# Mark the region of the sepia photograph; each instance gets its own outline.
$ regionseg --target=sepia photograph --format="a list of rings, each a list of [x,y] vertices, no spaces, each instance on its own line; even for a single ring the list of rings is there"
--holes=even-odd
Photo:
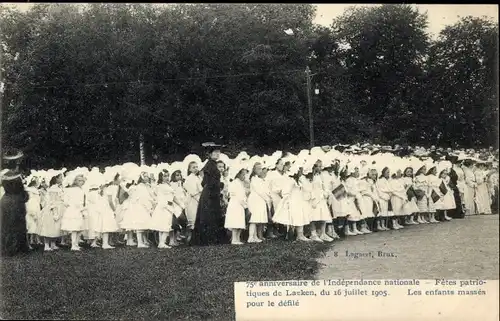
[[[371,320],[361,307],[378,315],[377,320],[466,320],[459,310],[472,306],[468,320],[498,320],[499,240],[499,38],[497,5],[402,4],[96,3],[1,3],[0,8],[0,229],[0,320],[323,320]],[[450,305],[435,302],[449,298]]]

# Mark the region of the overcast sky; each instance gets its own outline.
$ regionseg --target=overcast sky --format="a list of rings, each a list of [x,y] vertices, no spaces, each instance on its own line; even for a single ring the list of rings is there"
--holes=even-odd
[[[412,5],[421,11],[428,13],[428,31],[431,35],[435,36],[447,25],[455,23],[462,17],[470,15],[478,17],[485,16],[490,18],[498,22],[498,5]],[[334,18],[342,14],[345,9],[355,4],[318,4],[317,16],[315,20],[316,23],[329,26]],[[10,5],[15,6],[22,10],[26,10],[34,4],[7,4]],[[374,6],[374,4],[359,4],[359,6],[365,5],[368,6]]]

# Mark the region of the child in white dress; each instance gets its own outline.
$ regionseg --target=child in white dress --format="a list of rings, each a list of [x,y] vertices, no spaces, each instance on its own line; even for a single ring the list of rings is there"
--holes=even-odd
[[[389,211],[389,202],[391,198],[391,190],[389,182],[390,176],[390,171],[388,167],[384,167],[382,171],[381,176],[377,179],[376,186],[379,201],[380,211],[379,215],[382,219],[380,221],[380,230],[382,231],[389,230],[388,225],[388,220],[392,219],[393,213],[392,211]]]
[[[418,224],[425,224],[429,223],[429,209],[428,186],[426,174],[427,170],[426,166],[424,165],[417,171],[415,176],[414,183],[414,189],[417,195],[417,205],[419,209],[417,219]]]
[[[402,177],[402,173],[400,169],[398,169],[395,174],[394,173],[389,181],[389,185],[391,190],[391,197],[390,199],[394,216],[392,221],[393,229],[400,229],[404,228],[400,223],[399,225],[399,220],[405,216],[404,207],[407,200],[407,196],[406,191]]]
[[[117,243],[122,244],[124,243],[120,240],[120,231],[119,224],[117,216],[117,210],[120,204],[118,195],[121,181],[121,176],[117,173],[110,173],[114,176],[111,176],[106,182],[105,180],[106,185],[103,192],[104,192],[103,196],[106,201],[107,205],[111,210],[113,214],[113,218],[116,224],[116,232],[109,232],[109,244],[111,248],[113,248],[113,244]],[[121,194],[124,195],[123,190],[121,190]]]
[[[318,161],[312,166],[311,187],[311,204],[312,208],[311,217],[312,222],[311,225],[311,238],[313,241],[332,242],[334,239],[327,235],[326,230],[326,225],[332,222],[332,217],[328,205],[328,198],[330,194],[328,192],[325,188],[321,175],[322,171],[322,161]]]
[[[191,239],[192,235],[192,231],[194,228],[199,200],[203,188],[201,184],[202,181],[199,175],[198,176],[199,171],[197,162],[189,162],[188,169],[188,175],[183,185],[186,192],[186,199],[185,212],[187,220],[187,233],[186,242],[189,243]]]
[[[263,230],[269,219],[269,211],[271,210],[272,202],[271,194],[267,183],[264,179],[265,174],[263,170],[261,162],[256,162],[253,167],[250,177],[250,193],[248,197],[248,209],[250,213],[249,228],[249,235],[248,242],[252,243],[264,240]]]
[[[442,198],[442,202],[438,204],[437,210],[443,211],[443,216],[444,220],[449,221],[453,219],[447,215],[447,211],[452,210],[456,208],[456,204],[454,195],[453,190],[449,187],[450,179],[447,170],[443,170],[439,175],[442,185],[446,188],[446,192],[443,194],[440,187],[439,190],[439,194]]]
[[[311,240],[304,235],[304,226],[309,225],[310,221],[309,214],[304,211],[305,206],[302,189],[299,179],[302,175],[302,169],[295,166],[290,169],[287,178],[283,185],[282,194],[283,197],[273,217],[273,221],[286,226],[295,230],[297,238],[300,241],[310,242]]]
[[[45,205],[41,212],[39,224],[38,226],[39,230],[37,234],[44,238],[44,245],[45,243],[44,251],[48,251],[57,250],[56,239],[62,236],[61,227],[61,219],[65,208],[63,199],[64,195],[64,191],[62,187],[63,177],[62,173],[52,177],[51,178],[49,184],[50,186],[46,192]]]
[[[233,171],[234,179],[228,186],[229,200],[225,217],[225,222],[224,227],[232,232],[231,244],[236,245],[244,244],[241,241],[241,232],[246,228],[245,215],[245,210],[248,209],[246,190],[244,185],[245,177],[248,171],[244,168],[239,168]],[[255,231],[254,234],[250,234],[248,241],[250,243],[258,243],[263,241],[255,237]]]
[[[86,194],[86,204],[87,208],[86,215],[84,219],[84,238],[87,242],[92,243],[89,245],[93,248],[100,247],[97,243],[97,239],[99,238],[99,234],[97,231],[103,204],[102,199],[100,186],[92,182],[88,182],[90,186],[88,186],[88,191]]]
[[[72,187],[66,188],[64,192],[64,200],[65,210],[61,220],[61,230],[64,231],[69,232],[71,236],[71,251],[80,251],[78,236],[80,232],[84,230],[84,216],[88,215],[86,204],[86,196],[82,187],[85,183],[85,179],[83,175],[77,175],[74,180]]]
[[[282,191],[284,183],[286,183],[287,179],[286,172],[289,168],[289,161],[287,165],[287,163],[280,157],[276,162],[273,170],[270,170],[267,175],[265,180],[268,184],[271,195],[272,202],[271,217],[274,215],[282,198]],[[267,236],[271,238],[277,237],[280,233],[280,229],[285,231],[285,228],[278,224],[268,224]]]
[[[334,175],[332,166],[329,166],[323,169],[320,176],[325,194],[327,204],[332,220],[326,224],[326,235],[333,239],[338,239],[339,237],[335,230],[335,214],[333,210],[333,206],[334,198],[333,192],[334,186],[333,188],[334,179],[333,175]]]
[[[358,183],[359,172],[355,170],[351,170],[351,172],[347,178],[345,182],[346,195],[343,206],[347,214],[348,224],[345,225],[345,235],[350,236],[366,234],[358,228],[358,222],[362,220],[362,214],[359,210],[359,201],[360,197]]]
[[[371,229],[373,221],[374,215],[374,203],[376,202],[376,198],[374,194],[373,189],[374,182],[370,176],[370,171],[365,176],[360,179],[358,183],[359,193],[362,196],[358,199],[362,216],[366,223],[361,229],[362,233],[368,234],[372,233]]]
[[[440,205],[442,201],[442,196],[436,202],[432,198],[433,193],[440,195],[439,188],[441,180],[437,175],[437,170],[435,166],[432,166],[429,170],[426,176],[427,184],[428,188],[427,192],[429,212],[429,223],[436,223],[440,222],[436,218],[436,210]]]
[[[411,199],[409,199],[405,208],[405,213],[407,216],[404,224],[410,225],[414,225],[419,224],[416,220],[416,215],[417,217],[420,210],[417,204],[417,200],[416,195],[412,195]],[[410,190],[414,190],[413,168],[407,167],[403,174],[403,183],[406,191]]]
[[[102,249],[113,249],[114,247],[109,244],[109,237],[111,233],[116,233],[119,229],[115,217],[114,208],[115,210],[115,204],[110,204],[109,199],[109,195],[115,195],[116,187],[117,185],[112,184],[110,185],[101,185],[99,191],[98,196],[95,203],[98,208],[99,213],[95,231],[101,236],[102,240]]]
[[[185,210],[186,203],[187,197],[186,191],[183,186],[183,179],[181,170],[175,170],[171,176],[170,184],[174,192],[176,202],[173,203],[174,212],[176,219],[178,223],[173,226],[175,237],[170,239],[170,246],[178,246],[185,236],[181,232],[183,227],[179,224],[182,219],[186,219]]]
[[[125,202],[127,203],[123,210],[123,218],[120,225],[121,228],[127,231],[127,245],[134,245],[131,241],[133,238],[133,233],[135,230],[137,237],[137,248],[145,248],[150,247],[144,242],[143,233],[151,227],[151,217],[150,213],[154,202],[153,198],[146,185],[148,179],[145,172],[142,172],[138,181],[137,185],[129,189],[129,196]]]
[[[151,230],[158,231],[159,233],[159,239],[158,248],[172,248],[166,244],[169,233],[171,240],[174,236],[172,226],[174,211],[174,196],[175,192],[169,183],[169,172],[165,173],[159,173],[158,184],[156,188],[157,204],[153,212],[151,220]]]
[[[333,197],[331,199],[331,209],[333,220],[333,227],[332,236],[334,239],[336,235],[339,239],[340,237],[335,230],[340,231],[344,228],[345,223],[347,214],[346,213],[346,198],[345,187],[343,193],[337,196],[333,195],[333,191],[337,190],[343,186],[343,182],[335,171],[333,167],[329,170],[331,177],[332,193]]]
[[[130,195],[133,191],[135,187],[132,180],[131,182],[126,182],[118,183],[117,194],[117,204],[115,210],[115,218],[117,222],[120,231],[123,235],[123,239],[126,243],[127,246],[135,246],[137,245],[132,236],[134,235],[129,231],[125,230],[122,226],[124,214],[130,206],[131,200]]]
[[[29,196],[28,202],[26,204],[26,222],[28,241],[29,248],[32,249],[31,245],[36,243],[35,239],[37,235],[38,231],[38,227],[37,227],[41,212],[41,198],[40,193],[38,188],[39,184],[39,180],[37,177],[33,177],[26,190]]]

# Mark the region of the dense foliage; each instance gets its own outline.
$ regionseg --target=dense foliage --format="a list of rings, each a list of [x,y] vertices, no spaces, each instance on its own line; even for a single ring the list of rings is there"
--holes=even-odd
[[[138,160],[139,133],[144,134],[147,158],[156,153],[162,160],[169,155],[184,154],[204,140],[222,140],[237,149],[266,152],[270,150],[308,147],[308,122],[305,67],[309,66],[313,73],[312,84],[321,91],[312,97],[316,144],[328,144],[368,140],[383,143],[398,143],[475,146],[496,145],[497,119],[498,25],[484,19],[467,17],[443,30],[437,40],[432,40],[426,32],[427,16],[407,5],[385,5],[372,8],[357,8],[348,10],[328,27],[314,25],[315,6],[307,4],[205,4],[185,5],[91,4],[84,7],[67,4],[36,4],[28,13],[3,8],[0,17],[4,90],[2,100],[2,144],[23,149],[28,154],[33,167],[96,165]],[[283,31],[289,28],[294,31],[291,36]]]

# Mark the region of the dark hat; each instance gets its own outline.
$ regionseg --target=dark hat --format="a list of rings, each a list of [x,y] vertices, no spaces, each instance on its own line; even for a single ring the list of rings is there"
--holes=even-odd
[[[202,143],[202,147],[211,148],[220,148],[224,147],[224,145],[218,144],[217,144],[214,142],[204,142],[206,143]]]
[[[334,149],[342,153],[343,151],[347,149],[347,147],[341,146],[335,146]]]
[[[450,154],[446,155],[445,159],[448,161],[452,162],[453,163],[457,163],[458,161],[458,156],[452,155],[448,155]]]
[[[215,150],[219,150],[224,147],[225,147],[225,145],[214,143],[216,142],[206,142],[201,144],[204,149],[209,153],[213,152]]]
[[[4,171],[6,170],[2,171],[1,178],[2,181],[7,181],[11,180],[20,179],[21,177],[21,173],[17,171],[11,170]]]
[[[24,155],[21,151],[17,150],[10,150],[5,153],[3,157],[4,160],[12,161],[13,160],[17,160],[23,157]]]

